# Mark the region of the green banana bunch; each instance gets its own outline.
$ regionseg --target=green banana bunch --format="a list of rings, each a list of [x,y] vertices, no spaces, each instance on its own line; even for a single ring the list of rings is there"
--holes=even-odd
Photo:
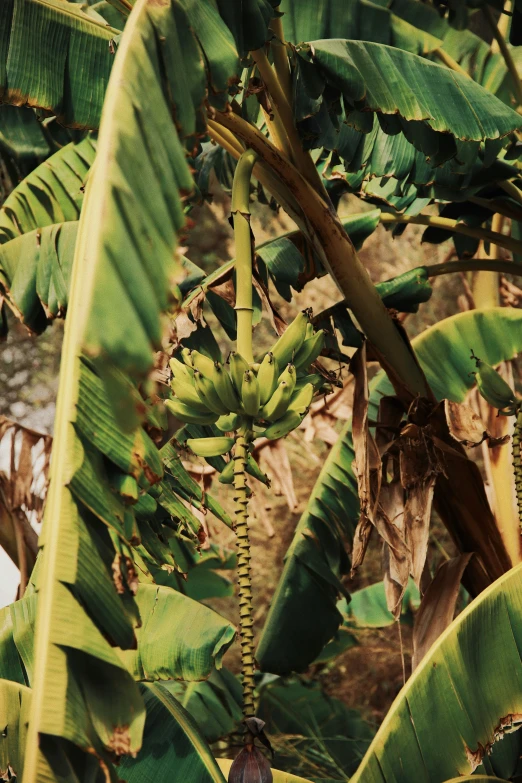
[[[170,383],[174,398],[166,401],[167,408],[184,423],[214,425],[224,433],[239,432],[243,427],[270,438],[282,437],[298,426],[307,412],[315,393],[325,386],[322,376],[309,370],[323,349],[325,338],[324,330],[315,332],[308,309],[299,314],[266,354],[259,360],[250,364],[237,352],[232,352],[226,364],[215,361],[199,351],[185,348],[181,352],[182,361],[176,357],[170,360],[173,376]],[[209,438],[188,439],[187,444],[198,456],[213,457],[227,453],[233,447],[233,440],[224,436],[213,436]],[[220,477],[222,484],[233,480],[233,462],[228,462]],[[265,476],[251,457],[247,469],[261,481]]]
[[[489,365],[476,356],[472,351],[471,358],[476,361],[477,370],[474,374],[478,389],[481,395],[492,407],[497,408],[502,415],[513,415],[516,411],[518,404],[513,391],[503,378]]]

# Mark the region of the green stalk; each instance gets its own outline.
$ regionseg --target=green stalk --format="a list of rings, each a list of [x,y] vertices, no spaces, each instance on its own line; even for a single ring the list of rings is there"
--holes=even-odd
[[[250,182],[252,172],[258,156],[253,150],[249,149],[244,152],[239,159],[234,177],[232,192],[232,209],[236,254],[236,303],[235,308],[237,315],[237,350],[248,363],[253,363],[252,336],[252,319],[253,315],[252,296],[252,244],[250,226],[250,213],[249,204]]]
[[[512,442],[513,464],[513,468],[520,524],[522,530],[522,456],[521,452],[522,434],[522,406],[517,413]]]
[[[238,433],[236,440],[234,455],[234,475],[237,560],[238,588],[240,621],[239,625],[242,667],[243,713],[245,719],[254,716],[255,712],[254,700],[254,677],[255,663],[254,659],[252,594],[250,568],[250,546],[248,526],[248,490],[246,478],[246,463],[249,444],[252,438],[252,431],[245,428]]]
[[[482,11],[491,29],[500,51],[503,57],[511,78],[514,95],[519,106],[522,105],[522,84],[514,61],[510,50],[502,34],[497,25],[491,8],[486,3],[482,7]]]
[[[238,593],[240,621],[239,627],[242,665],[243,713],[245,719],[255,715],[254,696],[254,676],[255,664],[254,655],[252,593],[250,569],[250,546],[248,526],[248,488],[246,478],[246,466],[249,445],[253,438],[252,421],[245,418],[243,426],[237,433],[234,452],[235,525],[237,552]],[[249,195],[252,172],[258,156],[253,150],[248,149],[240,157],[235,172],[232,191],[232,209],[234,228],[236,259],[237,350],[248,363],[253,363],[252,326],[252,241],[250,225]]]

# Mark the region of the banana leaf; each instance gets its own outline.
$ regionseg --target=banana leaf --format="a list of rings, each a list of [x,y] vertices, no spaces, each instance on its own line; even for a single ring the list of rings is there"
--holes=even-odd
[[[4,203],[0,211],[0,243],[3,244],[25,233],[57,223],[78,220],[83,199],[83,193],[87,175],[95,157],[96,145],[93,136],[89,136],[77,144],[70,143],[58,151],[33,171],[17,186]]]
[[[368,783],[389,781],[439,783],[471,774],[476,770],[480,773],[510,780],[517,772],[521,748],[521,734],[516,731],[522,724],[522,599],[522,566],[517,566],[491,585],[460,614],[439,638],[396,698],[351,783]]]
[[[436,166],[457,156],[461,162],[460,170],[464,173],[473,167],[478,152],[487,160],[492,153],[496,157],[505,136],[520,126],[520,118],[508,107],[466,76],[405,51],[380,44],[340,39],[323,39],[298,47],[295,87],[295,116],[302,130],[311,140],[311,144],[334,150],[343,158],[343,143],[350,126],[364,133],[370,133],[375,126],[373,112],[384,131],[393,135],[401,133]]]
[[[119,651],[119,656],[135,681],[184,680],[188,682],[206,680],[216,668],[221,669],[223,655],[230,646],[235,636],[235,630],[229,622],[209,608],[170,588],[147,584],[140,584],[136,596],[137,607],[144,622],[136,632],[136,650]],[[0,679],[11,680],[30,687],[33,683],[34,661],[34,632],[38,606],[37,594],[33,593],[0,611],[0,626],[2,630],[0,638]],[[99,600],[115,605],[113,595],[101,581]],[[111,627],[106,632],[111,634]]]
[[[114,39],[120,34],[105,23],[86,14],[74,3],[65,4],[59,0],[7,0],[2,3],[0,17],[0,96],[3,103],[33,106],[57,116],[62,124],[76,128],[97,128],[116,48]]]
[[[136,534],[126,524],[123,472],[137,484],[140,495],[161,478],[163,470],[160,454],[141,428],[145,405],[137,387],[153,368],[154,352],[161,348],[163,329],[162,314],[179,303],[172,279],[179,269],[175,253],[177,236],[185,221],[180,192],[189,192],[193,182],[172,117],[184,139],[195,133],[196,118],[205,97],[205,70],[187,15],[177,2],[159,5],[139,0],[124,29],[105,100],[95,165],[90,174],[76,242],[61,367],[50,483],[41,542],[42,551],[34,579],[38,598],[32,701],[26,747],[24,780],[28,783],[65,777],[87,750],[111,772],[111,759],[140,750],[145,719],[145,702],[117,650],[132,650],[139,619],[131,540]],[[199,16],[198,37],[206,45],[218,47],[229,34],[210,4],[200,3],[194,13]],[[227,48],[211,78],[214,102],[224,102],[224,73],[238,54]],[[115,413],[105,427],[94,427],[88,416],[102,414],[106,405]],[[6,28],[12,39],[23,20],[18,15]],[[33,20],[33,38],[44,33],[37,14]],[[182,119],[173,102],[173,96],[186,102]],[[49,1],[51,19],[63,5]],[[43,5],[34,1],[23,4],[26,11]],[[179,52],[181,68],[168,58]],[[158,48],[158,38],[165,38],[169,45]],[[75,8],[62,11],[78,19]],[[77,779],[87,780],[82,770]]]
[[[336,602],[342,576],[349,573],[350,564],[343,540],[352,538],[359,515],[359,506],[355,479],[351,467],[354,456],[351,434],[351,422],[348,421],[327,459],[296,529],[295,536],[285,557],[285,566],[272,601],[256,656],[262,670],[282,674],[306,669],[336,632],[342,621]],[[437,399],[450,399],[461,403],[467,392],[473,385],[471,348],[491,365],[513,358],[522,350],[522,314],[517,309],[493,308],[481,311],[472,311],[453,316],[428,329],[413,340],[413,346]],[[375,420],[381,395],[392,394],[392,386],[382,372],[371,382],[369,418]]]
[[[129,783],[213,783],[224,783],[225,780],[209,748],[192,718],[168,690],[158,683],[148,686],[141,686],[147,712],[147,718],[144,731],[143,746],[136,758],[124,757],[118,768],[118,776]]]
[[[242,720],[242,690],[239,680],[224,667],[221,671],[213,671],[208,679],[203,682],[186,683],[178,682],[162,683],[164,688],[173,695],[194,719],[206,740],[211,743],[223,738],[237,730]]]
[[[38,334],[44,331],[51,319],[65,315],[67,309],[73,258],[78,227],[78,221],[74,221],[48,225],[17,237],[0,245],[0,282],[13,312],[32,332]]]
[[[411,24],[393,13],[393,3],[382,4],[364,0],[353,0],[348,6],[341,0],[325,3],[312,0],[283,0],[279,9],[284,12],[283,23],[286,38],[296,44],[305,41],[335,38],[369,41],[396,47],[420,55],[425,55],[441,46],[442,40],[435,35]]]

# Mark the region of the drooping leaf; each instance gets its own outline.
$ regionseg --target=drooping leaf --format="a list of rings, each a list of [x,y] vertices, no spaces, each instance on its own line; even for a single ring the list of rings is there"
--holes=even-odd
[[[144,490],[161,479],[162,466],[158,451],[151,448],[140,425],[146,406],[136,386],[153,368],[154,351],[161,348],[162,313],[176,306],[177,293],[171,279],[179,270],[175,254],[177,233],[185,223],[180,193],[190,191],[192,179],[172,118],[176,117],[184,138],[195,133],[196,109],[201,112],[205,91],[203,63],[186,14],[178,2],[161,4],[139,0],[125,27],[106,97],[95,166],[90,175],[77,238],[62,359],[50,487],[41,542],[43,552],[35,580],[38,596],[34,684],[25,761],[25,783],[47,778],[42,765],[55,765],[75,745],[104,759],[139,751],[145,715],[144,701],[116,649],[132,649],[139,611],[133,596],[136,579],[126,524],[127,514],[114,514],[113,502],[125,512],[123,496],[110,488],[114,473],[125,472]],[[218,47],[220,36],[210,40],[212,23],[221,21],[210,4],[198,4],[200,40]],[[225,69],[238,56],[227,50],[219,61],[223,66],[212,74],[213,100],[224,103]],[[103,404],[112,406],[113,420],[106,417],[107,429],[93,427],[87,411],[104,412]],[[191,79],[170,60],[182,39]],[[185,125],[181,123],[171,97],[186,101]],[[200,92],[188,90],[198,80]],[[169,44],[157,47],[161,37]]]
[[[136,650],[119,651],[119,657],[135,681],[179,680],[198,681],[207,679],[216,667],[221,668],[223,655],[234,639],[235,630],[231,624],[211,609],[170,588],[141,583],[136,594],[136,603],[144,624],[136,631]],[[34,631],[38,606],[37,596],[34,592],[0,611],[1,643],[0,678],[13,680],[29,686],[33,685],[34,659]],[[101,599],[111,604],[111,596],[102,582],[99,587]]]
[[[9,302],[11,308],[22,322],[33,332],[40,333],[44,330],[51,319],[65,315],[67,308],[71,274],[78,224],[76,220],[64,223],[51,225],[21,235],[0,245],[0,282]]]
[[[279,673],[304,670],[319,654],[324,646],[334,635],[342,621],[336,602],[341,576],[349,572],[350,564],[341,537],[352,538],[359,513],[357,489],[351,467],[354,455],[349,421],[325,462],[285,558],[285,566],[274,595],[256,656],[262,669]],[[491,365],[514,357],[522,348],[522,317],[516,309],[494,308],[489,310],[467,312],[451,317],[428,329],[412,341],[416,353],[437,399],[450,399],[461,403],[473,384],[472,363],[469,357],[471,346],[477,352],[482,351]],[[369,419],[376,421],[380,397],[393,393],[392,386],[382,372],[371,382]],[[440,356],[445,356],[444,373],[441,372]]]
[[[405,783],[422,779],[440,783],[476,771],[511,780],[517,767],[520,754],[521,738],[522,710],[521,663],[522,647],[521,602],[522,566],[517,566],[495,582],[468,606],[439,638],[400,693],[389,711],[358,770],[351,779],[355,783],[366,783],[401,780]]]
[[[173,695],[194,719],[205,738],[209,742],[214,742],[237,730],[242,720],[242,690],[239,680],[224,667],[220,672],[214,670],[207,681],[186,684],[179,682],[163,683],[163,687]]]
[[[375,112],[384,131],[392,134],[403,133],[411,143],[436,165],[458,156],[468,168],[472,166],[479,150],[486,154],[489,146],[496,143],[521,124],[513,111],[469,78],[410,53],[380,44],[358,41],[349,41],[337,38],[312,42],[299,50],[296,89],[296,120],[303,123],[302,130],[309,138],[316,139],[315,145],[337,150],[342,159],[343,129],[348,125],[368,134],[373,129]]]
[[[59,117],[63,124],[71,127],[97,129],[101,110],[116,48],[115,39],[120,32],[108,27],[105,23],[85,14],[80,7],[72,3],[65,4],[56,0],[9,0],[2,4],[0,48],[0,95],[3,102],[20,106],[27,105],[39,108]],[[21,52],[30,53],[29,57],[20,55]]]
[[[93,137],[89,136],[77,144],[71,143],[62,148],[39,166],[17,186],[4,203],[0,211],[0,244],[6,242],[28,232],[58,223],[78,220],[83,199],[83,193],[87,175],[95,157],[96,145]]]
[[[118,776],[129,783],[217,783],[224,783],[225,780],[194,720],[168,690],[160,684],[141,686],[147,712],[142,749],[136,758],[124,757],[118,769]]]

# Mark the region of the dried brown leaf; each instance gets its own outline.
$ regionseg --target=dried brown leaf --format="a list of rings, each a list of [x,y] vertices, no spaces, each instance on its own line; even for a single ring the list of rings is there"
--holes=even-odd
[[[415,669],[433,644],[453,620],[462,576],[471,558],[474,553],[465,553],[457,556],[441,564],[422,599],[420,606],[415,618],[413,633],[413,648],[412,671]]]
[[[474,411],[472,407],[464,403],[457,403],[447,399],[443,402],[449,433],[455,440],[466,445],[478,445],[484,441],[488,436],[487,428],[479,415]]]

